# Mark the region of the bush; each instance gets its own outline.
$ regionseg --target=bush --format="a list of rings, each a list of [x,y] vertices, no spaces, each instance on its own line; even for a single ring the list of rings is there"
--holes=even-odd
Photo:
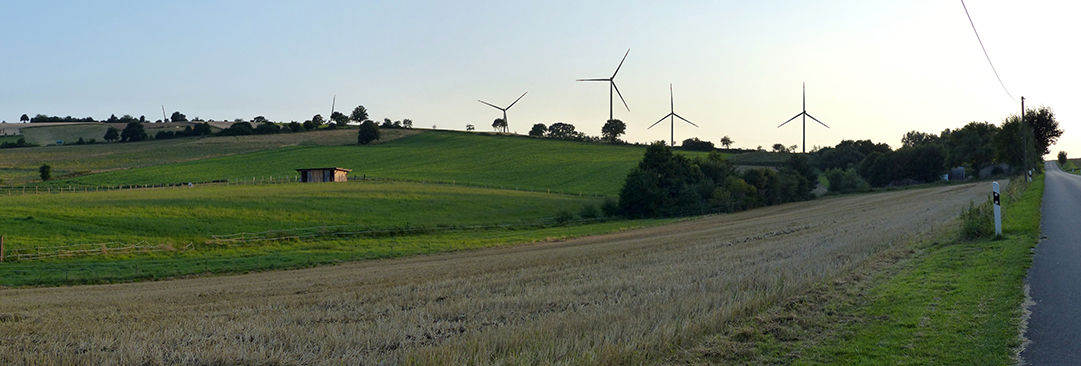
[[[575,219],[575,216],[569,211],[565,209],[557,211],[554,217],[554,220],[557,224],[562,225],[566,224],[571,221]]]
[[[606,217],[614,217],[619,215],[619,205],[618,201],[608,196],[603,202],[601,206],[601,210]]]
[[[961,238],[968,240],[994,237],[994,231],[993,209],[991,199],[978,205],[970,204],[967,209],[962,210],[960,217],[962,221]]]
[[[835,193],[864,192],[870,190],[870,185],[853,169],[840,169],[834,168],[826,171],[825,175],[829,185],[829,191]]]
[[[368,144],[380,138],[380,133],[379,128],[374,122],[370,120],[365,120],[360,126],[358,132],[358,144]]]
[[[42,181],[48,181],[51,177],[51,168],[48,164],[44,164],[39,167],[39,174]]]
[[[583,206],[579,214],[580,217],[584,219],[594,219],[600,217],[600,211],[595,204],[588,204]]]

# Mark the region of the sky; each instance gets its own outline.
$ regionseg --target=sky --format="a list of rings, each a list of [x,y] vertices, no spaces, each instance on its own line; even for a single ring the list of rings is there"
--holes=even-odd
[[[1080,2],[1065,1],[966,1],[970,14],[1011,98],[995,78],[959,1],[587,1],[407,1],[367,1],[33,1],[0,3],[0,71],[0,119],[15,123],[23,113],[104,117],[127,114],[160,120],[162,108],[205,119],[250,119],[259,114],[276,121],[303,121],[318,113],[327,116],[336,95],[336,110],[347,112],[364,104],[373,120],[410,118],[418,128],[463,129],[470,123],[485,131],[502,112],[477,102],[478,98],[504,106],[528,90],[528,94],[507,113],[510,131],[525,134],[534,123],[568,122],[587,134],[598,135],[609,113],[607,84],[574,79],[610,77],[628,48],[630,52],[615,81],[631,110],[616,100],[615,117],[627,123],[626,141],[643,142],[669,139],[669,122],[647,128],[669,112],[669,84],[673,86],[675,111],[701,127],[676,122],[675,140],[695,137],[717,143],[726,135],[742,148],[801,145],[799,119],[777,129],[778,125],[801,111],[801,84],[807,83],[807,111],[831,128],[807,121],[807,150],[849,139],[870,139],[896,148],[907,131],[938,132],[974,121],[996,123],[1020,111],[1020,96],[1026,96],[1026,107],[1052,107],[1064,132],[1049,158],[1060,150],[1081,158],[1081,140],[1072,137],[1081,129],[1081,71],[1077,69]]]

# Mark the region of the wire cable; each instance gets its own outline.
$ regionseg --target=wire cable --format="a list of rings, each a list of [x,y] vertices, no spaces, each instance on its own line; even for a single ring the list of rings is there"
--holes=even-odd
[[[979,43],[991,68],[999,82],[1001,86],[1007,95],[1013,100],[1017,103],[1017,99],[1012,96],[1012,95],[1006,87],[994,66],[984,45],[981,39],[969,13],[965,5],[963,0],[961,0],[962,5]]]

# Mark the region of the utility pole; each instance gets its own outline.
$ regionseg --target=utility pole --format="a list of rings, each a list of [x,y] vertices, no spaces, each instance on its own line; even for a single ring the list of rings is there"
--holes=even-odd
[[[1028,167],[1030,155],[1029,150],[1029,143],[1028,139],[1029,131],[1024,119],[1025,109],[1024,103],[1025,101],[1025,97],[1021,95],[1021,104],[1020,125],[1022,137],[1023,151],[1023,163],[1022,165],[1023,171],[1027,178],[1029,167]]]

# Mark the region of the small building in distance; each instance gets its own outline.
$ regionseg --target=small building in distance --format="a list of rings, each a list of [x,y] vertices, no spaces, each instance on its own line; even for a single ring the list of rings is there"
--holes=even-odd
[[[333,167],[331,168],[316,168],[296,169],[300,175],[300,182],[347,182],[347,174],[352,170],[343,168]]]

